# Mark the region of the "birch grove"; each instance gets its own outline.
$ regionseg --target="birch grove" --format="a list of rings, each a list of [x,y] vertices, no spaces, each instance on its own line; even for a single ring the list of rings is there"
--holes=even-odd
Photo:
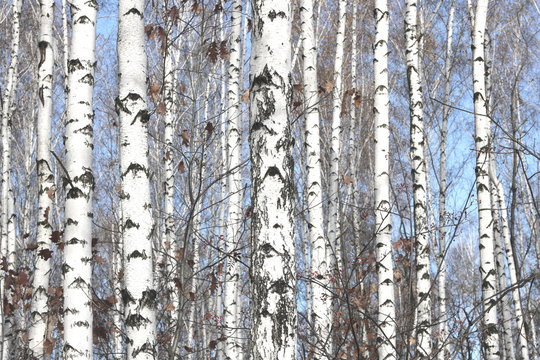
[[[0,191],[0,350],[2,359],[277,359],[537,359],[540,353],[539,204],[540,174],[538,56],[540,9],[534,1],[298,0],[173,0],[155,1],[133,0],[7,0],[0,3],[0,85],[2,176]]]

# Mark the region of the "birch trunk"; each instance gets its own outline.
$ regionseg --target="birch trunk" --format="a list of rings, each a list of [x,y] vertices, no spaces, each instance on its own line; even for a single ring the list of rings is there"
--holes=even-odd
[[[431,312],[430,289],[431,285],[430,276],[428,226],[426,197],[427,181],[425,154],[424,147],[425,143],[423,109],[423,94],[420,69],[418,25],[417,16],[418,2],[414,0],[406,0],[405,27],[407,75],[408,79],[410,111],[410,152],[412,167],[414,214],[414,227],[416,258],[416,276],[417,280],[416,287],[416,317],[417,321],[416,332],[416,348],[419,358],[428,358],[431,353]]]
[[[92,170],[93,126],[94,113],[93,106],[94,71],[96,66],[95,53],[97,2],[81,0],[71,1],[71,18],[72,34],[68,67],[68,98],[65,131],[66,166],[67,173],[63,182],[68,186],[66,193],[64,239],[65,244],[63,272],[64,278],[64,359],[92,359],[93,329],[91,280],[92,276],[92,202],[94,183],[94,178]]]
[[[500,357],[499,345],[499,336],[497,327],[496,286],[496,274],[494,256],[493,229],[489,185],[489,159],[491,151],[491,122],[487,114],[487,106],[485,68],[485,37],[488,0],[478,0],[475,14],[472,34],[473,64],[473,94],[475,118],[476,171],[476,181],[479,221],[480,270],[482,282],[483,316],[482,321],[483,329],[482,348],[486,360],[494,360]]]
[[[437,360],[444,360],[449,357],[450,350],[448,342],[449,332],[446,302],[446,273],[447,269],[446,260],[446,238],[447,214],[446,205],[447,183],[446,169],[447,159],[446,152],[447,148],[448,126],[448,122],[450,114],[450,107],[446,106],[443,109],[443,114],[440,134],[441,138],[440,151],[439,195],[439,249],[438,253],[439,267],[438,280],[437,284],[438,288],[439,314],[439,342],[442,346],[437,355]],[[444,69],[445,82],[444,101],[447,105],[450,101],[451,87],[452,47],[454,20],[455,4],[453,0],[450,6],[447,27],[446,52]]]
[[[52,201],[55,192],[53,175],[50,160],[50,148],[52,109],[53,72],[54,68],[53,37],[54,0],[40,0],[40,37],[38,45],[40,56],[38,67],[38,89],[40,98],[37,131],[37,157],[38,191],[37,244],[33,282],[33,294],[31,308],[31,325],[29,331],[30,349],[35,357],[40,358],[44,356],[43,351],[48,312],[47,295],[49,284],[49,273],[51,266],[48,256],[51,245],[52,228],[49,219],[52,215]]]
[[[527,337],[525,330],[524,317],[521,302],[521,296],[519,291],[518,280],[510,234],[508,222],[508,217],[506,204],[502,182],[498,179],[494,162],[492,163],[490,174],[492,178],[493,184],[496,188],[495,201],[493,204],[494,209],[500,210],[500,216],[502,236],[510,278],[510,285],[512,288],[512,298],[515,312],[514,316],[517,326],[519,348],[515,351],[520,354],[522,360],[529,360],[529,353]]]
[[[11,151],[12,129],[11,108],[15,95],[16,90],[19,55],[20,25],[20,16],[22,1],[18,0],[13,0],[11,20],[12,24],[12,34],[10,54],[10,64],[7,70],[5,87],[2,97],[2,107],[1,112],[2,120],[2,162],[1,197],[1,232],[0,247],[2,257],[7,257],[8,265],[9,270],[14,264],[10,260],[10,241],[15,234],[12,234],[14,217],[13,208],[13,200],[12,187],[10,182],[11,168]],[[5,307],[1,306],[0,330],[2,351],[2,358],[6,359],[10,356],[11,327],[13,321],[5,311]],[[9,301],[9,291],[4,285],[4,275],[2,275],[0,281],[0,290],[3,301]]]
[[[1,236],[2,246],[5,250],[7,246],[8,228],[7,224],[11,216],[8,209],[8,204],[9,194],[12,191],[10,182],[11,164],[11,142],[12,136],[11,107],[14,99],[16,87],[19,56],[20,24],[20,16],[22,1],[18,0],[12,1],[12,13],[11,17],[12,25],[12,33],[10,57],[11,57],[10,64],[7,70],[6,78],[6,82],[2,99],[2,161],[2,193]]]
[[[329,196],[328,219],[328,239],[329,243],[332,248],[334,262],[333,266],[338,274],[342,267],[342,258],[340,242],[339,227],[340,221],[339,196],[339,162],[341,153],[342,141],[341,137],[342,129],[341,118],[342,106],[342,79],[344,36],[346,21],[346,12],[347,0],[338,0],[338,27],[336,37],[336,52],[335,56],[333,80],[334,80],[333,89],[332,129],[331,136],[331,152],[330,167],[329,186],[330,192]]]
[[[329,290],[330,267],[332,262],[332,252],[323,230],[324,221],[322,191],[322,182],[319,105],[317,67],[317,51],[314,27],[315,17],[312,0],[302,0],[300,7],[301,23],[301,38],[303,49],[303,73],[304,83],[303,90],[305,113],[306,183],[308,223],[308,235],[311,246],[311,258],[312,294],[309,320],[311,320],[316,340],[315,357],[320,358],[325,358],[327,353],[332,355],[332,339],[331,335],[332,319],[332,309],[331,294]]]
[[[146,99],[147,85],[147,60],[145,50],[144,17],[144,0],[119,0],[118,60],[119,64],[119,96],[116,100],[117,111],[120,115],[120,148],[122,187],[121,202],[124,255],[124,287],[122,295],[125,306],[125,322],[127,341],[127,359],[149,360],[154,358],[156,316],[155,311],[156,293],[153,282],[152,243],[153,221],[151,207],[148,160],[148,123],[150,115],[147,109]]]
[[[492,211],[493,217],[493,232],[495,256],[498,285],[498,292],[500,295],[500,314],[502,314],[502,322],[501,326],[502,332],[503,347],[504,355],[500,358],[507,359],[515,359],[515,351],[512,336],[512,318],[509,304],[505,292],[508,286],[504,258],[504,247],[502,243],[502,232],[499,208],[497,206],[497,193],[496,184],[493,180],[490,184],[490,194],[491,202],[493,207]],[[493,179],[495,168],[494,160],[490,159],[490,175]]]
[[[228,107],[226,119],[228,125],[226,151],[228,155],[228,161],[229,187],[228,220],[226,224],[226,234],[225,241],[227,257],[227,262],[225,276],[225,289],[223,306],[226,340],[224,350],[226,359],[238,359],[243,357],[242,348],[240,341],[240,304],[238,304],[240,283],[240,271],[238,261],[243,219],[242,205],[243,197],[243,189],[241,171],[242,133],[240,96],[241,92],[241,83],[242,53],[241,46],[242,26],[242,0],[233,0],[231,16],[230,55],[228,69]]]
[[[116,300],[113,318],[113,326],[115,330],[115,333],[113,341],[113,349],[114,353],[112,359],[115,360],[120,360],[124,354],[124,348],[121,334],[125,332],[123,326],[122,315],[124,312],[124,305],[121,300],[121,292],[123,288],[121,274],[123,271],[122,261],[123,257],[122,244],[122,239],[121,230],[117,222],[115,226],[115,230],[112,236],[113,265],[112,267],[113,289]]]
[[[223,248],[226,254],[225,236],[227,235],[227,216],[226,209],[228,206],[228,177],[224,176],[220,182],[219,197],[221,200],[219,207],[219,224],[220,228],[218,231],[217,247],[215,251],[220,262],[216,273],[217,281],[217,289],[215,303],[215,314],[224,320],[223,305],[223,299],[225,291],[225,279],[222,268],[226,266],[226,256],[223,256]],[[220,168],[223,173],[228,172],[227,140],[226,137],[227,131],[226,122],[227,104],[226,87],[227,83],[226,64],[226,59],[221,59],[220,64],[220,83],[221,81],[220,91],[221,107],[219,108],[220,130],[220,147],[221,163]],[[221,340],[216,347],[216,360],[223,360],[225,355],[225,345]],[[224,38],[225,11],[222,11],[220,18],[220,39]]]
[[[375,130],[375,162],[374,166],[375,172],[375,201],[376,229],[375,238],[378,284],[378,336],[377,341],[379,360],[397,359],[396,348],[396,328],[393,271],[392,246],[392,227],[389,172],[390,168],[389,159],[389,144],[390,140],[388,70],[388,50],[389,16],[387,0],[375,0],[375,9],[374,13],[376,24],[376,30],[374,44],[374,73],[375,83],[374,106]]]
[[[176,107],[176,103],[177,99],[175,95],[176,75],[173,59],[174,46],[172,33],[173,29],[171,18],[167,16],[167,45],[164,64],[163,102],[165,107],[164,122],[165,179],[164,186],[164,232],[162,248],[163,257],[160,262],[164,265],[164,273],[166,277],[166,300],[173,306],[169,307],[171,324],[176,323],[176,315],[179,304],[176,294],[176,288],[174,281],[176,242],[175,229],[174,206],[175,189],[174,185],[175,181],[175,162],[177,160],[173,143],[174,142]]]
[[[15,215],[13,194],[10,188],[7,195],[8,197],[5,206],[7,206],[7,212],[10,216],[7,223],[7,243],[6,254],[7,269],[9,274],[17,274],[16,257]],[[10,312],[6,312],[5,315],[4,331],[2,359],[5,360],[10,360],[16,356],[13,352],[16,348],[17,326],[20,320],[15,308],[12,308]],[[15,305],[14,292],[15,290],[13,285],[4,288],[5,293],[4,298],[5,303],[11,304]]]
[[[251,126],[250,133],[252,176],[252,253],[251,257],[252,303],[251,358],[255,360],[286,360],[295,358],[297,320],[296,311],[296,289],[295,244],[293,223],[292,162],[291,154],[292,142],[290,126],[290,111],[292,88],[290,80],[291,66],[291,3],[285,0],[253,0],[253,16],[250,109]]]

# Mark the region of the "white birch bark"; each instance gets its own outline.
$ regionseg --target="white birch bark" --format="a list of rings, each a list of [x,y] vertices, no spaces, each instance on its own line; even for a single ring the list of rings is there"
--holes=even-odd
[[[2,107],[1,111],[2,121],[2,191],[1,238],[3,250],[7,247],[8,228],[7,224],[11,216],[8,209],[8,203],[9,193],[12,191],[10,182],[11,164],[11,145],[12,133],[11,115],[10,111],[14,99],[17,80],[17,76],[19,57],[20,23],[20,16],[22,1],[18,0],[12,1],[12,12],[11,16],[12,28],[12,33],[10,57],[11,57],[6,76],[6,83],[4,87],[4,92],[2,96]]]
[[[438,291],[439,319],[439,333],[438,342],[442,347],[437,354],[437,360],[444,360],[449,357],[450,349],[448,341],[449,337],[449,332],[446,302],[446,274],[447,270],[446,259],[446,222],[447,215],[446,205],[447,183],[446,167],[447,161],[446,150],[447,152],[448,121],[450,114],[450,107],[446,106],[443,109],[443,113],[440,134],[441,138],[440,149],[439,197],[439,240],[438,253],[439,269],[437,285]],[[444,69],[445,82],[444,97],[444,101],[447,105],[450,101],[451,87],[452,45],[454,24],[455,4],[452,0],[449,11],[447,26],[446,51]]]
[[[114,295],[116,300],[113,318],[113,325],[115,330],[115,334],[113,337],[113,360],[120,360],[124,354],[124,349],[122,336],[120,336],[124,331],[122,316],[124,309],[123,303],[121,300],[121,292],[123,287],[122,282],[123,281],[120,275],[123,271],[123,265],[122,236],[120,227],[116,224],[112,237],[112,242],[113,260],[112,269],[113,287]],[[120,213],[119,208],[117,213]]]
[[[340,222],[339,195],[339,166],[342,144],[342,140],[341,136],[342,130],[341,118],[342,102],[342,72],[343,66],[344,36],[346,21],[346,12],[347,0],[338,0],[338,19],[336,39],[336,49],[333,78],[334,82],[333,87],[332,124],[331,139],[331,155],[330,164],[329,187],[328,224],[328,240],[332,248],[333,266],[338,273],[342,268],[342,258],[340,242],[339,226]]]
[[[16,258],[16,245],[15,222],[16,219],[15,214],[13,194],[10,187],[7,196],[7,201],[4,205],[8,208],[6,213],[10,215],[7,223],[7,235],[6,258],[8,273],[13,274],[17,273]],[[16,356],[13,352],[16,347],[17,327],[19,324],[20,319],[15,308],[12,308],[10,313],[5,313],[4,324],[2,360],[9,360]],[[4,302],[15,305],[14,294],[14,286],[4,287]]]
[[[329,288],[330,269],[332,262],[332,252],[323,230],[324,220],[322,190],[322,180],[319,103],[317,68],[317,48],[315,42],[313,0],[302,0],[300,5],[301,27],[301,38],[303,49],[303,90],[305,114],[306,183],[308,223],[308,235],[311,246],[311,265],[312,287],[311,306],[309,318],[312,323],[316,340],[315,357],[320,358],[325,358],[327,353],[332,355],[332,339],[331,335],[332,319],[332,298]]]
[[[417,321],[416,332],[416,350],[418,358],[428,358],[431,353],[431,310],[430,291],[431,283],[430,276],[428,226],[426,197],[427,183],[426,164],[424,150],[425,141],[423,111],[423,95],[420,70],[418,25],[417,13],[418,4],[417,0],[406,0],[405,26],[407,74],[409,88],[410,128],[410,152],[412,168],[414,215],[414,229],[416,256],[416,276],[417,280],[416,287],[416,317]]]
[[[165,108],[164,121],[165,180],[164,185],[164,233],[162,247],[163,258],[158,262],[164,264],[164,273],[166,277],[166,285],[167,300],[173,306],[169,308],[171,319],[171,324],[176,323],[176,318],[178,303],[178,299],[176,295],[176,287],[174,283],[175,255],[176,244],[174,212],[175,182],[175,162],[178,161],[175,155],[175,150],[173,145],[175,128],[176,104],[177,99],[175,95],[176,75],[174,64],[173,54],[175,53],[173,39],[173,31],[172,20],[167,15],[167,46],[165,55],[164,68],[163,99]]]
[[[95,57],[97,2],[81,0],[71,1],[71,24],[72,28],[71,47],[68,63],[68,98],[65,131],[66,166],[67,173],[64,180],[66,187],[64,242],[65,242],[63,271],[64,281],[64,359],[92,359],[93,329],[91,279],[92,275],[92,203],[94,180],[92,169],[93,131],[93,121],[94,117],[93,102],[94,72],[96,64]]]
[[[297,320],[296,309],[296,289],[295,246],[293,222],[292,165],[291,152],[290,109],[292,89],[290,80],[291,64],[291,2],[284,0],[256,0],[252,3],[253,17],[250,106],[250,117],[252,121],[250,132],[252,175],[252,204],[253,208],[252,223],[252,303],[251,358],[255,360],[286,360],[295,358]]]
[[[475,118],[476,171],[476,181],[479,221],[480,270],[482,282],[483,315],[482,320],[483,331],[482,342],[482,348],[486,360],[494,360],[500,357],[499,345],[499,336],[497,326],[496,287],[496,273],[494,255],[493,230],[490,193],[489,188],[489,161],[491,150],[491,122],[487,114],[487,104],[485,70],[485,37],[488,0],[478,0],[475,13],[472,35],[473,67],[473,94]]]
[[[229,193],[228,216],[225,241],[227,257],[225,276],[224,300],[223,305],[226,340],[224,350],[226,359],[238,359],[243,357],[242,348],[240,341],[240,306],[238,302],[240,285],[240,270],[238,261],[243,219],[243,189],[241,171],[242,134],[241,113],[242,108],[240,103],[241,87],[242,49],[241,51],[242,21],[242,0],[234,0],[231,13],[231,26],[228,74],[228,109],[226,114],[227,128],[227,137],[226,152],[228,156],[228,168],[229,180],[228,187]]]
[[[12,269],[14,264],[10,261],[10,257],[12,249],[10,243],[14,236],[13,229],[14,214],[13,211],[13,197],[10,178],[11,172],[11,146],[12,134],[11,107],[14,100],[16,87],[19,57],[20,23],[20,16],[22,1],[18,0],[13,0],[11,17],[12,27],[12,35],[10,53],[10,62],[6,76],[6,82],[2,96],[1,122],[2,128],[2,151],[1,208],[1,232],[0,247],[2,257],[7,257],[8,265],[8,269]],[[2,359],[8,359],[10,354],[10,344],[12,337],[11,328],[13,319],[10,314],[6,314],[4,306],[1,306],[0,330],[2,351]],[[9,291],[4,286],[4,275],[2,275],[0,281],[0,291],[3,300],[9,301]]]
[[[501,329],[502,331],[503,348],[504,354],[500,357],[503,359],[515,359],[515,350],[512,337],[512,318],[507,297],[504,293],[508,286],[503,252],[504,252],[500,214],[499,208],[497,206],[497,193],[496,184],[493,180],[490,184],[490,197],[493,208],[492,210],[493,218],[493,230],[494,246],[498,286],[498,291],[500,298],[499,306],[501,311],[502,319]],[[493,179],[495,168],[494,160],[490,159],[490,175]]]
[[[31,323],[29,331],[30,349],[35,357],[43,358],[43,347],[44,343],[48,310],[47,301],[47,293],[49,285],[49,273],[51,266],[47,253],[50,252],[52,229],[49,219],[52,218],[52,201],[55,191],[54,181],[50,159],[50,148],[52,109],[53,71],[54,67],[53,36],[54,0],[40,0],[40,36],[38,46],[40,54],[38,66],[38,92],[40,97],[37,130],[37,157],[38,191],[37,244],[33,282],[33,294],[31,308]]]
[[[151,207],[148,160],[148,127],[149,115],[146,102],[147,82],[147,60],[145,50],[144,17],[144,0],[119,0],[118,60],[119,64],[119,96],[116,100],[117,111],[120,115],[120,147],[122,187],[121,202],[124,255],[124,288],[122,294],[125,310],[125,324],[127,340],[127,359],[149,360],[154,358],[156,316],[155,311],[156,292],[153,281],[152,244],[153,221]]]
[[[220,64],[220,83],[221,81],[220,91],[221,107],[219,108],[220,114],[220,147],[219,151],[221,155],[221,163],[220,168],[223,173],[228,172],[227,140],[226,138],[227,130],[226,124],[227,104],[226,102],[228,97],[226,91],[228,71],[228,67],[225,59],[221,59]],[[219,224],[220,228],[219,233],[220,235],[217,241],[217,246],[216,253],[221,262],[218,266],[227,267],[226,258],[223,254],[223,248],[226,252],[225,238],[227,231],[227,216],[226,209],[228,206],[227,192],[228,188],[228,177],[224,176],[221,180],[220,184],[219,195],[221,202],[219,206]],[[223,306],[223,299],[225,291],[225,275],[222,270],[216,273],[218,283],[215,302],[215,314],[224,319]],[[216,347],[216,360],[223,360],[225,355],[224,349],[225,345],[221,340]],[[222,11],[220,18],[220,39],[224,38],[225,11]]]
[[[510,279],[510,286],[513,287],[512,292],[512,297],[514,308],[514,318],[517,324],[518,340],[519,345],[517,351],[523,360],[529,360],[529,349],[525,328],[523,311],[521,303],[521,296],[519,291],[517,273],[514,259],[513,250],[508,222],[508,217],[506,203],[504,195],[504,189],[502,183],[498,178],[496,171],[496,167],[494,162],[492,162],[490,172],[491,179],[495,188],[495,201],[492,205],[494,209],[500,211],[500,216],[502,237]]]
[[[389,117],[388,59],[389,16],[387,0],[375,0],[375,9],[374,13],[376,24],[376,30],[374,44],[374,74],[375,84],[374,103],[375,131],[375,147],[374,151],[375,161],[374,167],[375,171],[375,200],[376,230],[375,237],[376,259],[378,267],[377,275],[378,279],[378,335],[377,342],[379,359],[383,360],[392,359],[397,359],[396,348],[396,328],[392,249],[392,227],[389,170],[390,172],[389,155],[390,130]]]

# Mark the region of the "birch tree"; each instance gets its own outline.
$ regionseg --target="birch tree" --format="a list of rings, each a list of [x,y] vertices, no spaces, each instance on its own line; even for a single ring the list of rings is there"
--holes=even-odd
[[[251,127],[250,131],[252,192],[252,250],[251,261],[252,303],[251,358],[255,360],[270,359],[294,359],[296,350],[296,276],[294,246],[292,178],[290,117],[291,85],[290,81],[291,63],[291,3],[285,0],[255,0],[252,4],[253,15],[250,106]]]
[[[450,114],[450,107],[444,106],[440,131],[441,142],[440,147],[439,190],[439,239],[438,250],[439,270],[437,282],[439,313],[439,344],[443,344],[442,348],[437,354],[438,360],[443,360],[449,356],[449,348],[447,339],[449,335],[448,320],[446,302],[446,274],[447,270],[446,259],[446,227],[447,209],[446,205],[447,185],[447,158],[446,154],[447,148],[448,126],[448,121]],[[446,47],[444,69],[445,82],[444,95],[444,101],[447,105],[450,99],[451,91],[452,46],[455,8],[455,2],[452,0],[449,11],[447,24]]]
[[[53,22],[55,5],[53,0],[40,0],[40,37],[38,45],[40,56],[38,66],[38,85],[40,97],[37,131],[37,144],[38,201],[37,236],[36,242],[38,246],[36,256],[33,283],[33,293],[31,313],[32,318],[29,334],[30,348],[34,356],[39,358],[43,357],[43,347],[45,339],[47,318],[49,309],[47,304],[49,283],[49,274],[51,267],[50,254],[52,229],[49,219],[52,214],[52,201],[55,191],[55,187],[49,154],[50,146],[52,111],[53,103],[52,99],[54,60],[53,45]]]
[[[419,43],[417,14],[418,4],[417,0],[406,0],[405,24],[406,52],[407,73],[409,90],[410,126],[410,152],[412,167],[414,220],[414,230],[416,254],[416,304],[416,313],[417,323],[416,332],[417,344],[416,349],[420,358],[430,357],[431,351],[431,310],[430,291],[431,283],[430,279],[428,226],[426,198],[427,180],[425,155],[425,147],[422,82],[420,72]]]
[[[375,241],[377,268],[378,302],[378,335],[377,339],[379,359],[384,360],[397,358],[396,349],[396,332],[392,248],[392,228],[389,172],[390,168],[389,162],[390,158],[389,149],[390,135],[389,112],[388,61],[388,46],[389,16],[387,0],[375,0],[375,9],[374,13],[376,24],[376,29],[374,43],[374,71],[375,85],[374,102],[375,134],[374,138],[375,142],[374,154],[375,158],[375,214],[376,218],[375,229]]]
[[[330,244],[333,248],[334,265],[338,273],[342,268],[341,260],[342,258],[339,233],[339,225],[340,221],[339,212],[339,162],[341,154],[342,142],[341,136],[342,132],[341,118],[342,114],[342,76],[344,44],[344,36],[346,21],[346,12],[347,0],[338,0],[338,27],[336,37],[336,50],[334,66],[333,81],[332,125],[331,140],[329,186],[328,227],[328,239]]]
[[[523,360],[529,360],[529,348],[526,334],[522,307],[521,302],[521,297],[519,289],[515,262],[514,261],[513,247],[510,238],[510,233],[508,223],[508,217],[502,182],[498,178],[494,161],[492,160],[490,166],[490,177],[492,184],[494,195],[494,201],[492,205],[495,209],[495,213],[500,213],[500,221],[501,237],[502,243],[499,247],[504,248],[506,261],[508,268],[513,303],[514,309],[514,316],[517,327],[518,339],[519,348],[515,351],[520,355]],[[501,263],[504,265],[504,258]]]
[[[10,63],[7,70],[5,87],[2,96],[1,122],[2,128],[2,173],[1,224],[1,237],[0,242],[1,256],[7,259],[8,263],[8,270],[13,268],[13,264],[10,260],[10,256],[13,250],[13,244],[10,245],[14,236],[13,232],[13,223],[14,219],[13,206],[13,197],[10,177],[11,171],[12,114],[11,113],[11,107],[14,100],[18,74],[20,31],[20,15],[22,2],[19,0],[13,0],[11,8],[12,34],[10,49]],[[2,338],[1,348],[2,352],[2,359],[7,359],[10,355],[10,343],[12,336],[11,329],[13,320],[6,311],[6,306],[1,306],[0,331]],[[6,273],[1,275],[0,286],[0,291],[2,295],[3,304],[9,301],[9,293],[4,281]]]
[[[178,107],[176,106],[177,98],[175,90],[177,72],[175,66],[173,55],[177,53],[174,46],[173,25],[173,19],[166,13],[167,46],[164,56],[163,102],[165,107],[164,122],[165,179],[164,184],[164,232],[162,248],[163,256],[162,260],[167,278],[167,283],[166,283],[169,300],[173,306],[172,313],[173,323],[179,306],[174,281],[174,271],[176,270],[174,254],[175,254],[176,243],[174,213],[175,185],[175,151],[174,144],[175,122],[176,111]]]
[[[476,184],[479,220],[480,271],[482,282],[483,315],[482,320],[483,332],[482,347],[486,360],[498,359],[500,355],[499,346],[499,338],[497,326],[496,287],[496,275],[494,255],[493,228],[493,221],[491,207],[489,176],[489,159],[492,147],[491,140],[491,122],[487,112],[486,80],[485,75],[485,38],[488,4],[489,0],[478,0],[476,7],[472,35],[473,69],[473,94],[475,118],[476,171]]]
[[[120,118],[121,211],[124,254],[124,287],[122,296],[125,307],[125,322],[127,342],[127,359],[145,360],[154,359],[155,333],[155,312],[156,292],[153,281],[152,246],[153,219],[151,209],[148,157],[148,122],[150,117],[146,102],[147,80],[147,60],[145,50],[144,17],[144,0],[119,0],[118,50],[119,76],[119,95],[115,102]]]
[[[75,0],[70,3],[72,35],[68,65],[68,98],[65,128],[66,173],[64,177],[66,189],[64,237],[65,242],[63,271],[64,281],[64,359],[92,359],[93,328],[91,280],[92,274],[92,200],[94,184],[94,177],[92,169],[93,131],[94,110],[93,105],[94,72],[96,64],[95,55],[96,20],[98,4],[94,1]]]
[[[227,130],[227,137],[226,154],[228,154],[229,191],[228,220],[226,224],[226,242],[227,264],[225,275],[225,290],[223,306],[226,338],[225,349],[225,358],[230,359],[237,359],[243,356],[240,340],[240,307],[239,298],[240,282],[239,253],[243,215],[242,207],[243,195],[243,188],[241,172],[242,134],[241,112],[242,108],[240,101],[241,85],[242,52],[241,48],[242,26],[242,0],[236,0],[232,3],[230,44],[228,73],[228,109],[226,114]]]
[[[307,197],[308,227],[308,234],[311,247],[311,274],[313,278],[310,317],[316,338],[316,356],[322,358],[327,354],[332,354],[332,339],[331,335],[332,319],[332,309],[329,276],[329,272],[332,261],[331,247],[325,237],[323,227],[324,221],[322,187],[321,151],[320,140],[320,124],[317,67],[317,48],[314,29],[315,17],[312,0],[302,0],[300,8],[301,22],[301,38],[303,49],[303,90],[305,114],[305,133]]]

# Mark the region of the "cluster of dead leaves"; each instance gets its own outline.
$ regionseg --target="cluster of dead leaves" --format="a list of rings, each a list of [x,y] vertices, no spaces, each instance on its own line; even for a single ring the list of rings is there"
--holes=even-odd
[[[230,54],[228,49],[227,46],[227,40],[222,40],[224,41],[214,41],[212,42],[208,45],[207,54],[212,64],[214,64],[219,60],[217,59],[221,59],[225,60],[228,59]]]

